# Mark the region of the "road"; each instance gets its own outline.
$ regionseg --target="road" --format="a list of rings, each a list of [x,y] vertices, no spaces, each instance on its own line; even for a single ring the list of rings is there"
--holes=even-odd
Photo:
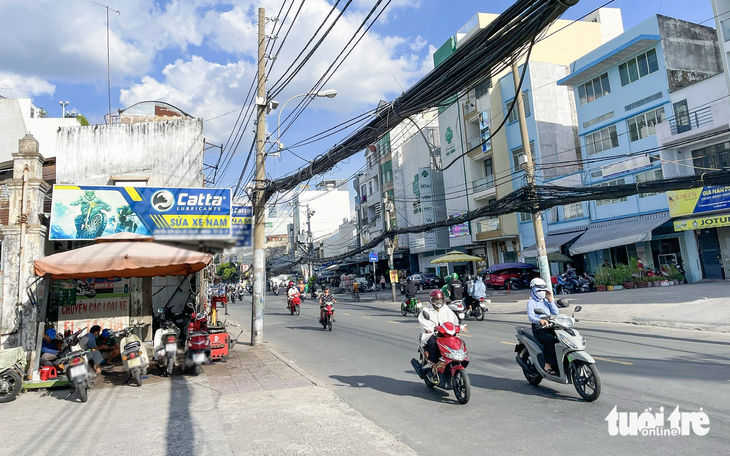
[[[333,332],[323,331],[318,322],[318,306],[309,298],[303,303],[301,316],[292,316],[285,307],[285,297],[268,294],[265,315],[265,341],[316,378],[326,382],[344,401],[424,456],[452,453],[456,446],[464,454],[516,454],[520,452],[603,454],[727,454],[730,443],[730,351],[726,334],[615,324],[580,322],[576,328],[587,338],[587,351],[597,358],[603,386],[601,397],[594,404],[582,401],[573,387],[544,381],[537,388],[527,383],[514,359],[514,326],[527,323],[526,315],[488,314],[484,321],[468,321],[469,334],[465,335],[470,361],[468,371],[472,386],[472,399],[467,405],[458,405],[451,391],[429,390],[411,369],[410,359],[415,356],[419,327],[415,316],[401,317],[399,304],[375,301],[372,293],[364,294],[362,302],[354,303],[339,294]],[[606,418],[616,405],[619,411],[640,413],[651,407],[655,411],[664,406],[666,418],[679,405],[680,411],[697,412],[701,408],[710,418],[710,432],[705,436],[609,436]],[[252,306],[249,299],[230,306],[231,317],[247,327]],[[422,299],[427,301],[427,292],[421,292]]]

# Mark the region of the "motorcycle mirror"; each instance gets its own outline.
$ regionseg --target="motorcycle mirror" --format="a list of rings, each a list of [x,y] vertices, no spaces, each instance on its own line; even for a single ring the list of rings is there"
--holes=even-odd
[[[541,308],[540,310],[539,308],[534,310],[534,313],[540,315],[545,315],[545,313]]]
[[[574,312],[578,312],[581,311],[582,307],[582,306],[579,305],[574,308]]]
[[[164,309],[162,308],[158,308],[157,311],[158,313],[162,314],[164,311]]]

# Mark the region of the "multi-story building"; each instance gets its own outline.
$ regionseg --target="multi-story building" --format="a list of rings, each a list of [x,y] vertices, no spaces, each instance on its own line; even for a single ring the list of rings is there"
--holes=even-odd
[[[558,85],[573,88],[577,113],[582,168],[580,172],[562,179],[547,180],[552,184],[562,184],[567,179],[586,186],[607,186],[661,180],[667,171],[675,175],[695,172],[680,158],[685,151],[668,152],[661,155],[657,132],[674,125],[675,139],[668,130],[662,142],[677,144],[677,134],[690,126],[689,114],[694,107],[708,102],[722,92],[704,93],[722,71],[715,29],[660,15],[655,15],[572,63],[570,74],[560,80]],[[604,264],[629,263],[631,257],[641,259],[644,264],[656,267],[667,262],[678,262],[689,266],[688,279],[695,280],[701,278],[693,267],[697,254],[692,236],[674,230],[665,193],[643,193],[635,196],[605,199],[552,210],[547,218],[550,233],[575,222],[575,212],[581,213],[585,231],[579,236],[548,236],[547,243],[571,255],[577,264],[592,269]],[[689,104],[679,92],[703,93]],[[717,120],[728,115],[724,113],[717,112]]]
[[[520,130],[516,108],[508,113],[515,95],[515,84],[509,68],[487,79],[473,81],[469,88],[456,96],[453,103],[439,112],[439,121],[444,188],[449,218],[479,208],[497,201],[525,184]],[[527,71],[521,88],[532,152],[537,161],[546,165],[538,171],[538,180],[553,179],[580,170],[576,141],[577,127],[575,102],[570,90],[556,83],[570,72],[568,64],[623,32],[620,9],[603,8],[579,22],[558,20],[548,29],[546,38],[535,43],[529,64],[519,61],[519,72]],[[531,260],[520,252],[535,242],[530,214],[509,214],[479,219],[467,224],[450,227],[450,246],[484,258],[483,262],[476,267],[480,270],[489,265],[522,259]],[[478,13],[434,54],[434,65],[447,65],[449,56],[462,44],[499,16],[492,14]],[[465,263],[448,266],[450,271],[468,272],[469,266]],[[504,128],[496,131],[506,117]]]

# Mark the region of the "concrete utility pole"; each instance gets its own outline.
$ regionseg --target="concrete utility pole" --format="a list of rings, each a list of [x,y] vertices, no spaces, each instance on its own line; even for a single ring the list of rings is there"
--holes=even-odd
[[[265,302],[265,252],[264,248],[265,238],[265,201],[264,197],[265,179],[265,144],[266,136],[265,125],[266,105],[265,80],[265,8],[258,8],[258,85],[256,101],[257,109],[256,140],[257,145],[256,155],[255,194],[253,240],[253,285],[254,289],[252,307],[251,338],[251,346],[257,346],[263,343],[264,318],[263,313]]]
[[[314,215],[315,211],[309,209],[308,203],[306,207],[307,213],[307,248],[307,252],[309,272],[309,278],[311,278],[313,273],[313,256],[314,252],[313,247],[313,238],[311,228],[311,216]]]
[[[389,268],[391,271],[394,270],[394,239],[390,238],[385,241],[387,250],[389,257]],[[391,213],[394,209],[394,203],[386,199],[385,204],[385,215],[386,231],[390,231],[390,223]],[[397,302],[396,289],[396,283],[391,279],[392,299],[393,302]]]
[[[528,189],[534,189],[535,185],[535,171],[526,121],[523,97],[521,93],[517,93],[520,79],[518,64],[516,60],[512,61],[512,71],[515,89],[516,105],[518,111],[518,115],[523,151],[526,159],[525,168]],[[547,285],[549,290],[552,292],[551,276],[547,256],[544,233],[542,222],[542,215],[540,211],[532,212],[532,220],[535,233],[538,263],[541,277]],[[527,71],[527,66],[528,62],[524,62],[523,71]]]

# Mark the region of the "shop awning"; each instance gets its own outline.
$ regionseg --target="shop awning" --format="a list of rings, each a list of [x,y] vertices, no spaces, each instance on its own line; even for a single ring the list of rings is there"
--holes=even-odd
[[[571,255],[579,254],[652,240],[651,231],[668,221],[671,217],[668,211],[654,214],[619,219],[591,224],[586,231],[570,248]]]
[[[582,235],[587,227],[583,227],[582,229],[565,233],[565,232],[550,233],[545,236],[546,248],[546,253],[558,253],[563,245]],[[522,250],[522,254],[524,258],[537,257],[537,252],[536,245],[534,244]]]
[[[470,255],[460,251],[451,251],[445,255],[430,261],[431,264],[450,263],[459,262],[482,261],[482,258]]]

